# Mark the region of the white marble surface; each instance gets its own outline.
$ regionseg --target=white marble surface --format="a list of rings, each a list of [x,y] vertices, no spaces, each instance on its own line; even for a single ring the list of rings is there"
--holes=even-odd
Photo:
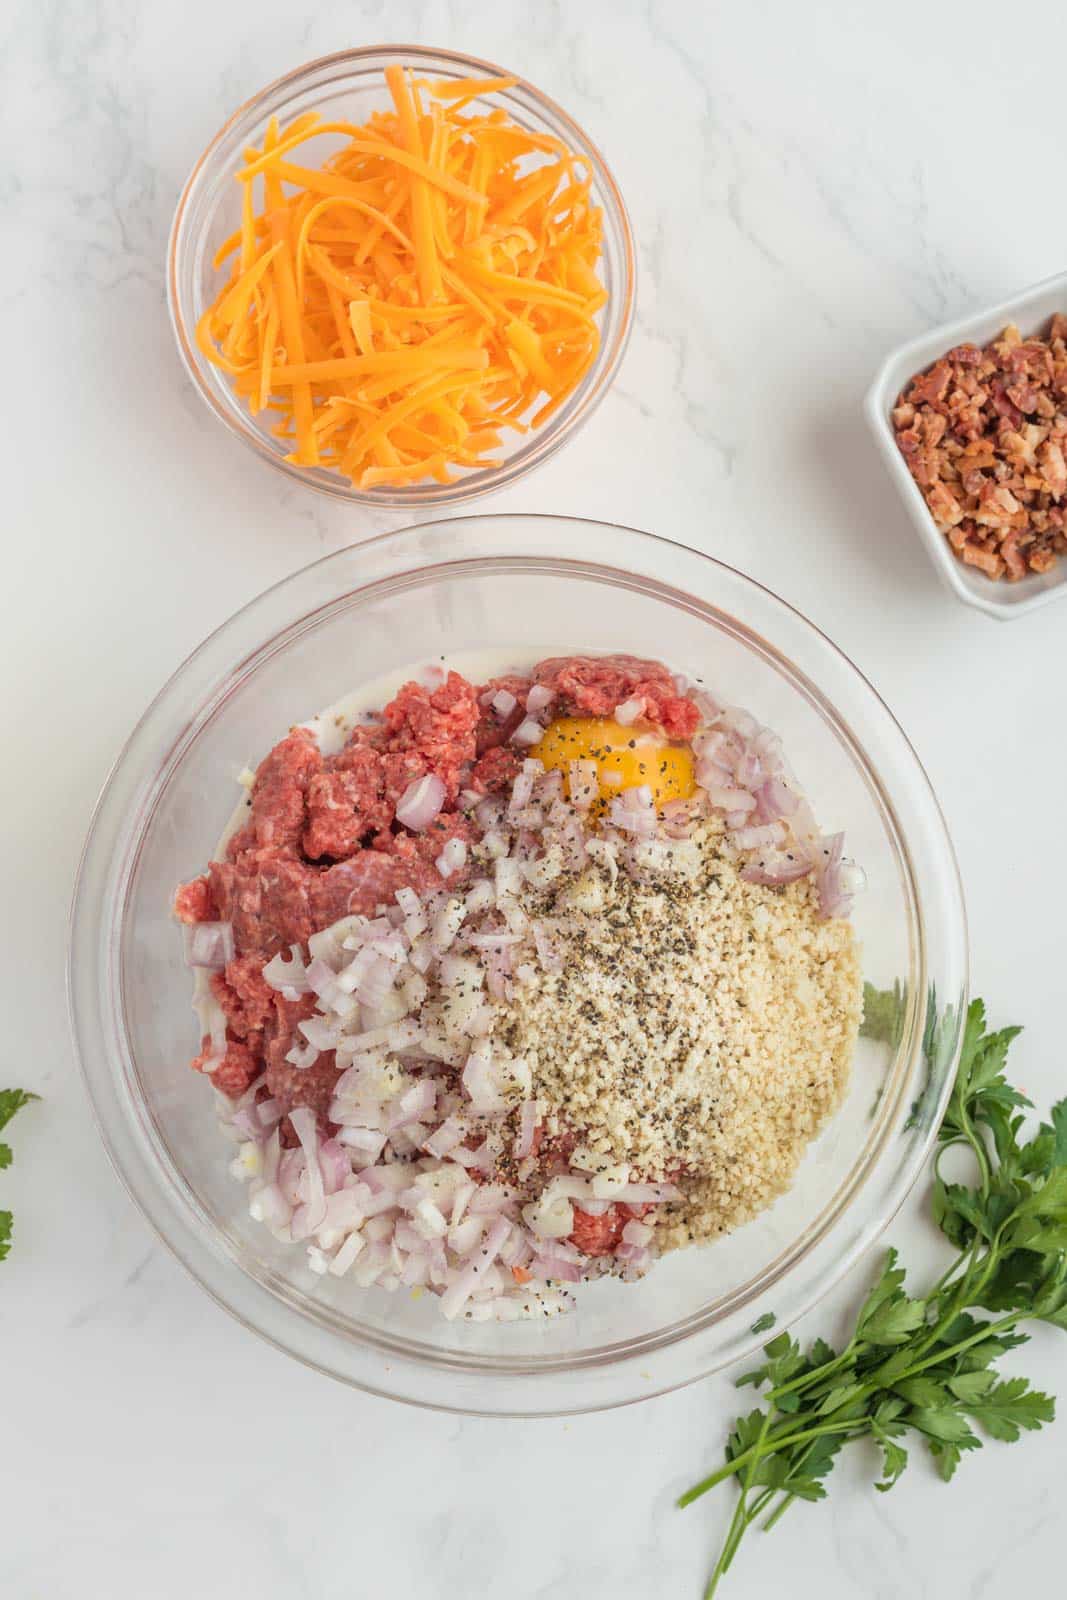
[[[310,8],[272,0],[186,0],[180,5],[9,0],[0,10],[0,181],[8,500],[0,646],[8,759],[1,796],[7,951],[0,970],[9,1029],[0,1078],[26,1081],[46,1098],[14,1125],[17,1161],[0,1186],[17,1215],[17,1245],[0,1272],[0,1588],[5,1600],[261,1598],[343,1600],[391,1592],[418,1600],[695,1597],[729,1499],[677,1514],[671,1497],[718,1455],[735,1396],[725,1378],[620,1413],[523,1425],[417,1413],[336,1387],[257,1342],[215,1308],[154,1240],[106,1165],[73,1067],[61,994],[66,905],[91,802],[128,728],[177,661],[248,596],[309,560],[385,525],[285,484],[222,434],[179,371],[163,303],[163,255],[172,206],[190,163],[235,103],[299,61],[346,45],[387,39],[449,44],[519,67],[577,114],[607,151],[633,211],[642,271],[636,331],[618,386],[578,441],[524,485],[480,508],[561,510],[630,522],[695,543],[765,580],[827,629],[889,699],[929,767],[958,844],[972,918],[975,990],[990,997],[994,1019],[1026,1021],[1015,1070],[1039,1104],[1061,1093],[1065,606],[1001,627],[943,595],[864,437],[858,402],[878,361],[892,343],[1064,267],[1062,79],[1067,13],[1053,0],[1008,14],[993,0],[895,4],[532,4],[518,0],[345,0]],[[1063,1583],[1057,1499],[1067,1468],[1067,1423],[1013,1447],[992,1446],[967,1462],[949,1491],[920,1463],[889,1498],[867,1488],[869,1460],[840,1468],[828,1507],[797,1510],[770,1540],[754,1539],[726,1594],[967,1600]],[[1024,1362],[1046,1385],[1067,1390],[1063,1341],[1038,1335]],[[893,1229],[909,1254],[929,1243],[916,1194]],[[807,1325],[830,1326],[859,1290],[859,1273]]]

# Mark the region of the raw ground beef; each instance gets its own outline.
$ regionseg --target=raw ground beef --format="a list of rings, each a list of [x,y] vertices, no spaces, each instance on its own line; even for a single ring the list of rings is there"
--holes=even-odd
[[[618,706],[632,699],[643,699],[645,719],[661,726],[671,739],[689,740],[699,724],[699,713],[693,701],[678,692],[674,679],[666,667],[660,663],[624,654],[597,657],[573,657],[553,658],[542,662],[534,669],[534,681],[556,692],[563,711],[591,717],[611,717]]]
[[[273,1016],[276,992],[262,976],[262,962],[256,955],[238,955],[228,963],[224,971],[212,975],[211,988],[226,1017],[228,1031],[240,1039],[247,1039],[250,1034],[261,1033]]]
[[[206,877],[200,877],[180,886],[175,897],[173,909],[177,920],[185,924],[218,920],[218,909],[215,902],[210,880]]]
[[[314,774],[308,785],[306,801],[307,825],[303,834],[303,852],[312,859],[328,856],[344,858],[352,854],[366,835],[387,828],[392,820],[395,803],[386,795],[382,756],[367,744],[354,743],[335,758],[331,768]]]
[[[623,1230],[630,1220],[643,1216],[651,1208],[645,1204],[632,1205],[616,1203],[601,1215],[593,1215],[575,1206],[573,1214],[574,1226],[568,1241],[585,1254],[590,1256],[611,1255],[621,1241]]]
[[[516,750],[502,746],[496,746],[487,750],[474,765],[470,781],[472,789],[481,795],[505,794],[509,791],[521,765],[522,758]]]
[[[310,893],[318,875],[296,854],[269,849],[239,851],[235,860],[211,863],[209,870],[211,884],[220,917],[232,923],[236,949],[268,958],[295,942],[304,943],[314,928]]]
[[[481,714],[476,731],[476,753],[479,758],[505,744],[525,717],[525,700],[531,686],[530,678],[518,675],[506,675],[491,680],[478,689],[477,698]],[[505,717],[497,712],[491,702],[500,692],[509,694],[517,701],[515,706]]]
[[[333,1052],[323,1052],[311,1067],[302,1070],[282,1062],[267,1067],[267,1084],[272,1095],[279,1100],[287,1112],[299,1106],[309,1107],[315,1113],[321,1134],[335,1130],[327,1115],[337,1081],[341,1075]],[[282,1144],[287,1146],[297,1143],[287,1115],[281,1125]]]
[[[174,901],[175,914],[183,923],[223,920],[232,925],[236,956],[211,982],[227,1021],[227,1055],[211,1075],[217,1088],[235,1098],[264,1070],[268,1090],[288,1111],[301,1104],[314,1108],[324,1132],[328,1130],[327,1111],[339,1073],[332,1053],[324,1053],[309,1070],[286,1062],[299,1022],[314,1010],[314,996],[288,1001],[261,976],[265,961],[350,913],[371,915],[406,886],[423,893],[443,885],[436,861],[451,838],[471,843],[477,832],[459,808],[459,792],[500,793],[509,789],[523,756],[507,743],[525,715],[525,700],[533,682],[552,688],[564,713],[607,716],[624,700],[642,696],[647,717],[676,738],[689,737],[699,715],[662,665],[619,654],[597,658],[560,658],[541,663],[530,677],[510,674],[476,687],[453,671],[434,689],[409,681],[385,708],[379,722],[357,727],[340,753],[324,757],[309,730],[295,727],[259,764],[249,798],[249,816],[228,842],[224,861],[212,861],[206,874],[180,887]],[[440,816],[419,834],[396,823],[396,805],[409,785],[429,772],[445,784],[446,800]],[[611,1250],[629,1214],[616,1218],[617,1207],[598,1219],[577,1212],[595,1254]],[[515,696],[515,708],[502,717],[490,703],[501,690]],[[212,1055],[207,1038],[194,1065],[200,1070]],[[448,878],[449,886],[462,884],[465,868]],[[287,1118],[281,1127],[287,1142],[293,1137]]]
[[[175,912],[184,921],[223,919],[233,924],[236,947],[242,954],[269,957],[307,939],[312,931],[350,913],[372,913],[379,903],[393,901],[397,889],[406,885],[422,891],[441,882],[433,863],[450,837],[470,838],[468,824],[453,811],[461,779],[474,763],[479,712],[473,687],[454,672],[434,691],[409,682],[387,707],[381,725],[357,728],[341,753],[324,758],[307,729],[295,728],[260,764],[251,793],[249,820],[231,837],[224,861],[211,863],[208,877],[183,886],[176,899]],[[446,811],[423,835],[412,835],[395,824],[395,807],[410,784],[431,771],[447,785]]]
[[[222,1093],[232,1098],[237,1098],[243,1094],[260,1070],[260,1063],[256,1051],[247,1044],[229,1039],[225,1056],[220,1065],[212,1070],[212,1083]],[[205,1036],[201,1043],[201,1052],[191,1063],[194,1070],[201,1071],[213,1055],[209,1038]]]
[[[475,688],[457,673],[449,672],[443,684],[432,692],[415,683],[408,683],[385,709],[383,719],[390,751],[413,753],[424,771],[431,770],[444,781],[451,802],[459,791],[462,768],[474,759],[479,711]]]

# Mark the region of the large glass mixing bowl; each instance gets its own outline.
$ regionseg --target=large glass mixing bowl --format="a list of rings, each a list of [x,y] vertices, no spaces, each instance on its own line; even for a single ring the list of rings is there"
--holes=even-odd
[[[693,550],[635,531],[569,518],[493,515],[413,527],[324,558],[256,599],[208,639],[166,685],[131,736],[102,795],[87,842],[73,909],[69,990],[77,1045],[103,1138],[128,1189],[158,1233],[210,1294],[249,1327],[308,1364],[380,1395],[461,1411],[519,1415],[562,1413],[624,1404],[684,1384],[746,1355],[759,1340],[750,1327],[767,1310],[785,1326],[816,1302],[883,1230],[920,1172],[955,1069],[967,973],[966,928],[957,870],[943,820],[922,768],[897,723],[862,675],[805,618],[750,580]],[[869,881],[854,910],[866,978],[881,988],[899,985],[902,998],[895,1043],[861,1039],[850,1090],[838,1114],[806,1154],[792,1190],[756,1220],[713,1246],[673,1253],[636,1286],[608,1280],[580,1288],[576,1314],[546,1322],[495,1324],[446,1323],[429,1295],[389,1294],[310,1274],[303,1246],[282,1246],[248,1216],[245,1191],[231,1177],[206,1084],[187,1067],[197,1041],[179,935],[168,914],[173,888],[209,858],[232,805],[236,772],[257,761],[285,730],[362,682],[471,648],[505,650],[519,663],[549,653],[620,650],[658,657],[776,728],[826,830],[843,830]]]

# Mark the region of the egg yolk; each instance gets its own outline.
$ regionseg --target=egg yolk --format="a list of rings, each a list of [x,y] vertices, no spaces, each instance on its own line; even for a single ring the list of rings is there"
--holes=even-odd
[[[569,794],[569,763],[576,760],[594,761],[597,766],[601,801],[608,801],[624,789],[647,785],[658,809],[670,800],[690,798],[695,788],[693,754],[688,747],[665,742],[662,738],[604,718],[560,718],[552,722],[529,754],[549,770],[558,769],[565,774]]]

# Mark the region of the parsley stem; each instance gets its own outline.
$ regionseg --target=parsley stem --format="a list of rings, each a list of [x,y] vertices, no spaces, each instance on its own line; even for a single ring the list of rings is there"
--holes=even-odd
[[[769,1391],[766,1397],[769,1402],[776,1402],[781,1397],[800,1389],[817,1383],[851,1361],[854,1349],[854,1340],[837,1357],[819,1367],[801,1374],[796,1378]]]
[[[713,1600],[720,1578],[726,1574],[735,1556],[742,1537],[751,1525],[755,1522],[778,1491],[772,1487],[764,1490],[745,1512],[743,1523],[733,1534],[737,1514],[735,1510],[735,1518],[704,1593],[704,1600]]]
[[[756,1450],[746,1468],[741,1484],[740,1494],[720,1557],[705,1594],[705,1600],[711,1600],[721,1575],[727,1571],[751,1517],[748,1510],[748,1498],[752,1485],[753,1476],[774,1415],[773,1408],[769,1408],[764,1414],[760,1432],[756,1441]]]
[[[774,1497],[778,1491],[772,1487],[764,1490],[753,1505],[751,1509],[750,1517],[750,1521],[756,1520],[762,1513],[766,1506]]]
[[[991,1173],[988,1154],[984,1140],[972,1123],[965,1102],[961,1102],[959,1117],[960,1126],[973,1151],[980,1170],[982,1194],[988,1195],[991,1179]]]
[[[892,1382],[897,1383],[919,1374],[928,1368],[948,1361],[998,1332],[1007,1330],[1026,1318],[1027,1312],[1017,1310],[1000,1319],[983,1325],[975,1333],[951,1346],[940,1348],[895,1376]],[[869,1392],[875,1392],[882,1385],[875,1383],[866,1386]]]
[[[796,1497],[792,1492],[784,1495],[762,1526],[762,1531],[766,1532],[773,1528],[778,1521],[795,1501]]]
[[[772,1434],[764,1441],[767,1448],[760,1448],[757,1443],[732,1459],[681,1496],[676,1503],[679,1508],[684,1508],[715,1486],[745,1467],[753,1457],[771,1454],[786,1446],[793,1446],[824,1435],[846,1433],[858,1428],[865,1429],[870,1425],[868,1417],[859,1417],[807,1428],[791,1434],[787,1432]]]

